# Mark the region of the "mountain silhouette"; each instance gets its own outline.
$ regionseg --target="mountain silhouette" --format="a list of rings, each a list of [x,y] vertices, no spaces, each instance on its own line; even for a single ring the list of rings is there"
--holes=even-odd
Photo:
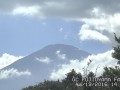
[[[58,44],[54,44],[56,45],[49,45],[45,47],[40,50],[33,53],[19,60],[4,68],[0,71],[4,71],[8,72],[12,69],[15,73],[15,78],[14,75],[10,74],[11,75],[10,78],[4,79],[0,79],[0,90],[20,90],[20,89],[29,85],[32,85],[44,80],[48,80],[50,79],[50,75],[54,69],[57,69],[59,65],[66,64],[64,63],[69,63],[70,60],[72,60],[76,59],[81,60],[91,54],[87,52],[86,52],[75,47],[70,45]],[[28,76],[20,76],[19,73],[15,72],[15,70],[17,70],[22,73],[21,74],[25,73],[22,71],[26,71],[30,72],[30,75]],[[18,75],[19,77],[16,76]]]

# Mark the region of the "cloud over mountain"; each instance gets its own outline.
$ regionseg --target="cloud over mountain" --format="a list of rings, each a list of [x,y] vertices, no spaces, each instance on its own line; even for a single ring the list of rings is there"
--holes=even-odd
[[[4,54],[0,57],[0,69],[1,69],[7,66],[20,59],[24,57],[22,56],[14,56],[6,53]]]
[[[46,57],[42,58],[44,57],[38,58],[36,57],[35,59],[40,62],[42,63],[49,64],[51,62],[50,58]]]
[[[93,72],[97,74],[95,75],[100,76],[102,74],[103,70],[103,69],[105,66],[109,67],[113,67],[117,65],[117,60],[113,58],[112,59],[111,53],[114,51],[112,50],[108,51],[107,52],[95,55],[89,55],[88,57],[81,61],[77,59],[75,60],[70,60],[69,64],[64,64],[60,65],[58,70],[53,70],[53,72],[51,74],[50,78],[54,80],[56,80],[61,79],[65,77],[66,73],[70,72],[70,70],[75,69],[76,71],[77,72],[81,72],[79,73],[84,74],[84,72],[83,68],[87,68],[87,64],[91,58],[91,60],[93,60],[90,65],[88,69],[88,72],[92,71]],[[96,68],[98,69],[96,73],[96,69]]]
[[[67,58],[66,55],[67,54],[62,54],[60,50],[58,50],[57,49],[56,54],[58,57],[58,58],[63,59],[63,60]]]
[[[23,76],[30,76],[31,74],[31,72],[27,70],[25,71],[18,71],[17,69],[11,68],[12,69],[5,70],[1,70],[0,73],[0,79],[5,79],[18,77]]]

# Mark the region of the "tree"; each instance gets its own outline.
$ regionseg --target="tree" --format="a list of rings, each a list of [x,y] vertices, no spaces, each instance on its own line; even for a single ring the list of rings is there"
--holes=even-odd
[[[42,82],[37,85],[27,87],[21,90],[64,90],[62,84],[63,83],[58,80],[59,81],[47,81],[49,80]]]
[[[64,86],[66,89],[64,90],[77,90],[77,87],[73,81],[73,77],[76,77],[77,74],[75,70],[73,69],[72,68],[71,72],[67,73],[66,76],[66,77],[63,81]]]
[[[119,66],[115,66],[115,68],[107,67],[104,68],[103,77],[111,78],[111,81],[109,83],[108,81],[109,87],[110,88],[113,90],[120,90],[120,86],[119,88],[120,82],[118,82],[115,80],[113,79],[118,78],[120,77],[120,67]]]
[[[112,57],[118,60],[118,64],[120,64],[120,37],[118,38],[114,32],[115,41],[119,44],[118,45],[114,47],[114,52],[112,53]]]
[[[120,67],[118,66],[113,67],[115,68],[107,67],[104,68],[103,77],[111,78],[112,79],[111,82],[108,82],[110,87],[108,88],[111,88],[113,90],[119,90],[120,88],[118,85],[116,85],[117,84],[120,84],[120,82],[114,82],[114,78],[117,77],[119,78],[120,76]],[[118,64],[120,64],[120,37],[117,37],[115,33],[114,32],[115,41],[117,42],[117,46],[114,47],[114,52],[112,53],[112,57],[118,60]],[[115,85],[111,86],[113,85],[111,84],[115,84]]]

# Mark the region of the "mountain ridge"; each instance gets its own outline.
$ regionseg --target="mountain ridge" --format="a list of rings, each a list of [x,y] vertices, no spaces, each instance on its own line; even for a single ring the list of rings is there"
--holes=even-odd
[[[91,54],[89,54],[89,53],[79,49],[80,48],[77,48],[71,45],[57,44],[53,45],[49,45],[25,57],[2,69],[3,70],[7,70],[12,68],[18,70],[18,71],[24,73],[22,72],[28,70],[31,74],[30,76],[26,77],[27,76],[15,77],[16,78],[12,77],[11,79],[4,80],[0,80],[0,83],[2,86],[3,82],[6,83],[6,80],[9,85],[8,84],[8,88],[6,87],[7,88],[3,87],[0,87],[0,90],[8,90],[8,89],[12,90],[12,87],[14,87],[14,84],[15,83],[17,83],[16,87],[15,85],[16,90],[17,90],[26,86],[29,85],[36,84],[34,83],[39,82],[45,80],[45,79],[48,80],[50,79],[50,75],[53,71],[54,69],[58,69],[59,67],[57,66],[67,63],[69,63],[70,60],[72,60],[76,59],[81,60]],[[13,81],[15,82],[13,83],[10,82],[14,82]]]

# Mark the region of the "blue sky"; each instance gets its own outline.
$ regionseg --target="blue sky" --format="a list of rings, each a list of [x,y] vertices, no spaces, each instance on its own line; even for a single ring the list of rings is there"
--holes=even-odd
[[[48,45],[53,44],[67,44],[75,46],[90,53],[95,54],[102,53],[111,49],[114,44],[114,38],[113,33],[117,33],[119,35],[120,31],[119,30],[119,21],[120,15],[118,11],[112,8],[120,5],[116,2],[115,1],[113,5],[113,1],[107,2],[109,1],[103,2],[105,1],[98,2],[100,1],[92,1],[88,3],[87,4],[88,0],[62,0],[58,1],[52,0],[35,0],[37,1],[31,0],[13,0],[9,1],[5,0],[0,2],[0,39],[1,43],[0,48],[0,54],[8,53],[14,55],[20,55],[24,56],[34,52]],[[107,7],[108,2],[110,6],[112,7],[108,8]]]
[[[66,21],[58,18],[38,19],[31,17],[22,16],[0,15],[0,42],[1,40],[0,52],[1,54],[5,53],[9,53],[15,55],[27,55],[36,51],[48,45],[53,44],[67,44],[75,46],[83,50],[87,51],[91,53],[97,53],[102,52],[110,48],[110,46],[99,42],[93,41],[80,41],[79,38],[78,34],[82,23],[77,21]]]
[[[90,67],[90,71],[96,72],[95,71],[96,69],[99,65],[99,76],[103,71],[104,66],[113,67],[117,65],[117,60],[112,57],[113,48],[116,44],[113,33],[116,33],[117,36],[120,36],[120,10],[119,12],[120,4],[120,0],[85,0],[0,0],[0,69],[5,67],[26,56],[34,52],[39,50],[44,47],[48,45],[55,44],[65,44],[72,45],[79,48],[80,49],[88,52],[92,54],[79,62],[79,60],[70,60],[69,64],[64,64],[57,70],[51,73],[53,77],[57,76],[60,77],[64,75],[74,68],[80,72],[81,72],[84,67],[86,66],[90,59],[93,59],[93,62]],[[22,73],[16,70],[18,69],[12,69],[13,71],[8,70],[8,72],[3,72],[3,76],[8,77],[12,75],[16,75],[16,71],[21,74]],[[42,60],[44,60],[44,61],[48,60],[49,62],[49,57]],[[0,78],[5,78],[3,77],[0,76]],[[62,54],[65,56],[65,53]]]

